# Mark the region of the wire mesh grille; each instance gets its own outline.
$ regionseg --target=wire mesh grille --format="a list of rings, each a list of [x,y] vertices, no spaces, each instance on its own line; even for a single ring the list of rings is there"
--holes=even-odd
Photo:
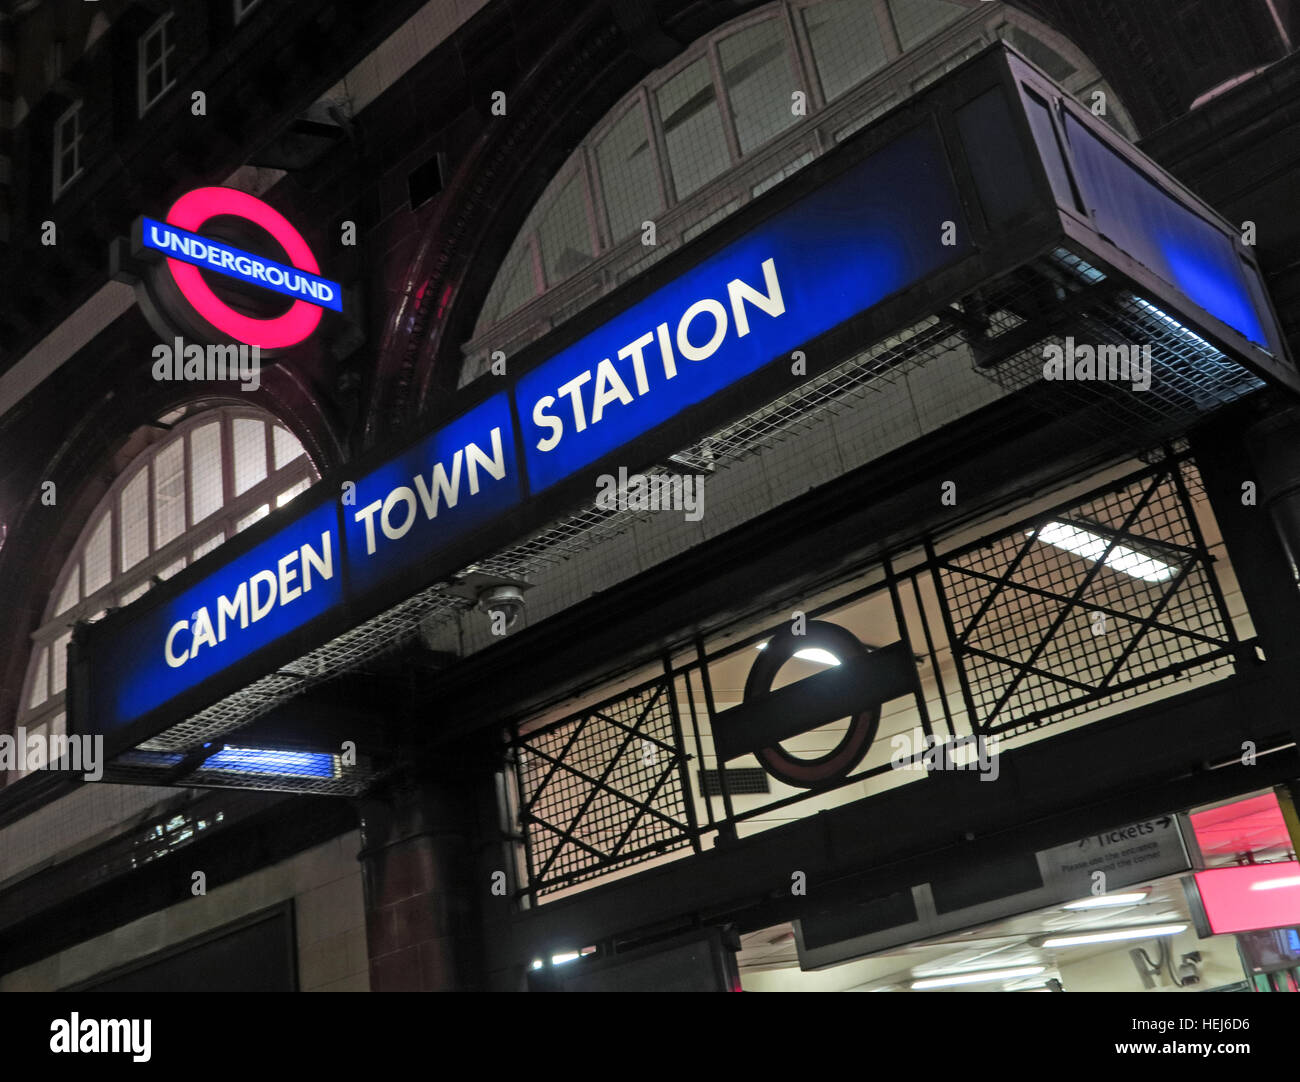
[[[1017,731],[1055,721],[1195,675],[1231,667],[1236,639],[1195,524],[1179,470],[1196,471],[1190,464],[1176,464],[1068,510],[1038,520],[940,561],[938,572],[954,632],[953,652],[971,690],[977,730],[987,732]]]
[[[1191,679],[1223,679],[1234,673],[1240,646],[1196,518],[1193,494],[1202,485],[1195,464],[1181,448],[1128,475],[1059,507],[1027,514],[1014,525],[936,554],[929,543],[902,572],[874,564],[842,583],[843,590],[808,609],[808,618],[881,629],[879,614],[888,598],[898,633],[917,649],[917,689],[912,707],[896,702],[890,724],[968,742],[972,736],[1051,735],[1052,727],[1074,719],[1095,721],[1116,705],[1143,695],[1153,702],[1180,693]],[[733,689],[745,676],[727,666],[753,655],[755,644],[767,636],[750,617],[716,631],[676,660],[677,699],[655,701],[656,682],[614,697],[609,705],[575,713],[515,740],[518,805],[528,867],[526,891],[534,900],[664,853],[680,852],[713,832],[765,829],[837,803],[872,797],[894,784],[893,742],[880,736],[861,763],[842,777],[814,790],[771,789],[762,769],[717,766],[710,758],[716,709],[706,669]],[[631,718],[664,707],[662,743],[699,752],[699,797],[686,793],[689,822],[682,819],[674,775],[673,807],[648,826],[642,853],[618,847],[644,794],[671,771],[669,762],[656,774]],[[720,817],[710,799],[724,790],[727,795]]]
[[[678,727],[666,681],[660,681],[516,739],[514,746],[522,828],[528,841],[529,881],[534,893],[541,895],[691,844],[694,833],[689,820],[680,769],[684,759],[676,735]]]
[[[1095,377],[1055,379],[1055,403],[1062,414],[1076,413],[1079,407],[1104,405],[1109,426],[1135,434],[1144,443],[1181,431],[1193,420],[1264,386],[1262,380],[1146,299],[1112,285],[1106,274],[1069,250],[1060,249],[1041,262],[1038,283],[1052,282],[1058,301],[1077,306],[1066,334],[1054,328],[1019,350],[977,366],[977,371],[1011,393],[1044,380],[1047,347],[1061,349],[1063,358],[1087,349],[1096,368]],[[1020,289],[1026,280],[1022,273],[991,291],[997,299],[965,314],[986,317],[991,325],[983,340],[991,343],[1016,328],[1050,325],[1034,288]],[[1077,371],[1072,360],[1068,372]]]
[[[157,784],[159,772],[172,771],[188,752],[240,730],[286,701],[416,638],[422,622],[447,620],[474,603],[434,587],[420,593],[225,698],[141,744],[138,750],[118,757],[114,774],[120,779]],[[282,791],[351,794],[361,791],[373,777],[366,763],[350,766],[336,762],[333,772],[306,771],[296,759],[278,771],[272,758],[263,758],[261,769],[213,767],[211,759],[200,769],[173,781],[177,785],[231,786]],[[282,754],[291,758],[299,753],[285,750]]]
[[[962,345],[962,340],[950,325],[933,315],[877,343],[826,372],[802,382],[799,387],[670,457],[670,464],[651,466],[639,472],[647,476],[664,475],[681,470],[707,474],[741,461],[760,450],[822,423],[848,402],[901,379],[906,374]],[[528,578],[547,566],[567,560],[630,528],[635,522],[653,516],[653,512],[624,509],[601,509],[593,503],[515,546],[477,562],[473,569],[508,578]]]

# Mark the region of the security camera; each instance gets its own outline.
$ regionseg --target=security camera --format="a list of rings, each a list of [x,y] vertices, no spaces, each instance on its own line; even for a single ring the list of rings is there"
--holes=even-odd
[[[1200,983],[1200,974],[1199,965],[1201,958],[1200,952],[1191,952],[1182,956],[1177,972],[1179,986],[1188,986]]]
[[[499,612],[503,616],[504,626],[508,629],[514,626],[525,609],[525,601],[523,591],[516,585],[494,585],[484,589],[479,593],[477,609],[491,616]]]

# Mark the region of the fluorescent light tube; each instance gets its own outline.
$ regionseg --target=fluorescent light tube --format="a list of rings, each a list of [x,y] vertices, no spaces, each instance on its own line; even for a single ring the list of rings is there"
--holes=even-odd
[[[1037,532],[1038,540],[1090,560],[1098,560],[1110,544],[1108,539],[1085,529],[1066,523],[1050,522],[1040,527]],[[1116,543],[1104,561],[1106,567],[1148,582],[1163,582],[1173,577],[1178,568]]]
[[[1147,896],[1146,892],[1135,892],[1133,893],[1121,893],[1092,897],[1067,904],[1061,907],[1068,910],[1082,910],[1143,903]]]
[[[1152,925],[1142,927],[1051,937],[1044,940],[1042,944],[1043,948],[1051,948],[1083,945],[1176,935],[1186,929],[1186,923],[1178,924]]]
[[[1007,980],[1038,975],[1045,971],[1046,966],[1027,966],[1015,968],[974,971],[921,979],[911,982],[911,990],[921,990]]]

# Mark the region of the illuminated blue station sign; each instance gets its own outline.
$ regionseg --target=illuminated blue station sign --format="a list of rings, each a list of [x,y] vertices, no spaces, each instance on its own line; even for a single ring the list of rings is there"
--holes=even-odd
[[[661,459],[776,397],[795,350],[815,351],[823,337],[905,298],[914,321],[1039,253],[1073,242],[1104,253],[1124,237],[1123,258],[1141,262],[1142,290],[1211,335],[1275,375],[1288,365],[1256,266],[1236,251],[1223,226],[1147,177],[1153,171],[1105,145],[1116,137],[1071,118],[1069,163],[1028,86],[1051,86],[1028,66],[1001,56],[1000,112],[981,113],[976,142],[965,141],[967,187],[959,189],[953,162],[965,121],[924,120],[864,143],[850,164],[819,163],[817,176],[771,194],[729,223],[726,237],[703,240],[656,269],[657,287],[634,283],[607,304],[608,317],[581,333],[559,331],[548,357],[521,359],[519,378],[357,476],[332,478],[124,610],[82,630],[74,665],[76,730],[121,734],[129,746],[233,689],[323,643],[493,549],[466,553],[493,529],[515,537],[593,498],[596,473],[616,463],[635,469]],[[338,307],[335,283],[145,218],[144,243],[169,256],[323,306]],[[999,242],[998,222],[1030,222],[1042,233],[1023,240],[1000,268],[989,253]],[[824,347],[823,367],[850,354],[855,342]],[[1021,129],[1009,120],[1018,93],[1028,121]],[[993,157],[987,149],[1004,114],[1004,142]],[[1106,222],[1085,237],[1067,219]],[[682,438],[682,419],[711,426]],[[902,324],[875,327],[861,348]]]

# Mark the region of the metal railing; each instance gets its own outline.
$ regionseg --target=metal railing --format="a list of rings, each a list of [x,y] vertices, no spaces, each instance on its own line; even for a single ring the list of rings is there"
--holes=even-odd
[[[519,894],[532,903],[635,865],[707,849],[710,835],[733,837],[835,804],[858,800],[899,781],[899,739],[914,747],[1041,739],[1060,723],[1087,721],[1233,673],[1242,650],[1215,563],[1198,524],[1194,493],[1201,491],[1196,466],[1185,454],[1170,454],[1137,472],[942,553],[929,538],[910,552],[862,570],[835,595],[802,611],[803,619],[866,629],[899,643],[915,665],[915,692],[878,707],[876,737],[855,764],[815,785],[799,788],[774,780],[769,794],[731,792],[727,771],[718,772],[718,785],[693,793],[688,771],[719,768],[713,737],[750,660],[784,624],[783,616],[720,630],[661,657],[654,677],[581,710],[541,724],[516,723],[509,744],[523,880]],[[813,734],[830,745],[847,726],[838,722]],[[724,765],[749,766],[754,760],[742,757]]]

